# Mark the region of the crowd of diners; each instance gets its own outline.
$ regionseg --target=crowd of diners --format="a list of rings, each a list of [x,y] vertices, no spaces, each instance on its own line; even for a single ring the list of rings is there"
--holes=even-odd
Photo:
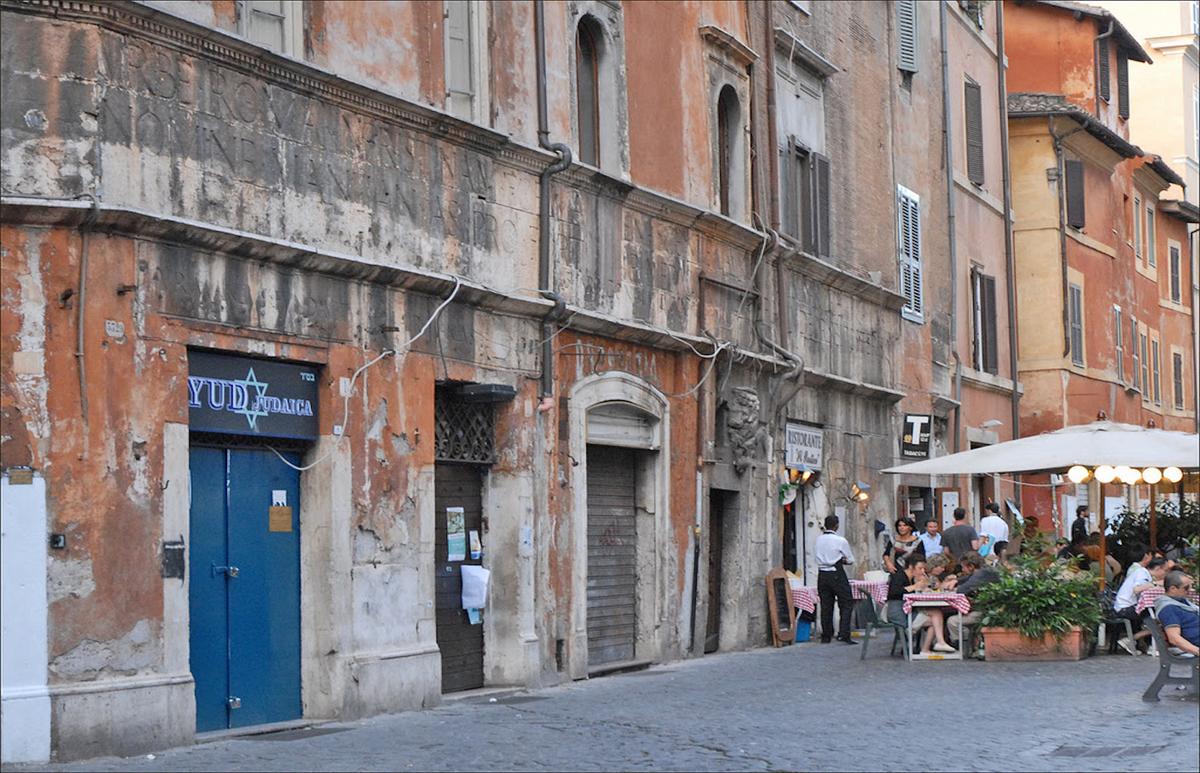
[[[938,519],[930,519],[919,534],[914,521],[902,517],[895,522],[895,534],[886,540],[883,560],[888,573],[887,620],[907,628],[910,623],[902,607],[905,594],[927,592],[956,592],[972,598],[980,588],[999,579],[998,568],[1008,562],[1009,530],[997,504],[990,502],[977,530],[969,524],[965,508],[954,509],[954,525],[942,533]],[[1130,563],[1125,569],[1112,555],[1101,554],[1099,532],[1089,532],[1087,506],[1078,507],[1069,540],[1060,540],[1052,556],[1062,564],[1063,575],[1082,572],[1103,573],[1109,586],[1118,588],[1111,601],[1115,615],[1130,621],[1134,634],[1117,641],[1122,650],[1134,655],[1148,652],[1150,632],[1143,623],[1150,610],[1136,611],[1139,594],[1157,585],[1165,591],[1154,607],[1170,646],[1195,656],[1200,635],[1200,610],[1188,597],[1193,594],[1194,579],[1181,571],[1174,560],[1139,544],[1129,549]],[[913,637],[922,639],[920,653],[954,652],[950,641],[960,641],[969,627],[978,624],[981,614],[976,609],[965,615],[936,607],[923,607],[911,619]]]

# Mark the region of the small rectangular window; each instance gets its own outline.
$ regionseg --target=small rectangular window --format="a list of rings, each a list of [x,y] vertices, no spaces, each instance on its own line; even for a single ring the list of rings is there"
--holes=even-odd
[[[1153,206],[1148,205],[1146,208],[1146,219],[1145,228],[1147,245],[1145,253],[1148,266],[1152,267],[1156,267],[1156,251],[1155,218],[1155,210]]]
[[[993,374],[998,374],[997,337],[997,317],[995,287],[995,279],[978,271],[972,271],[973,311],[974,326],[973,335],[973,365],[975,369]]]
[[[1117,380],[1124,384],[1125,379],[1124,358],[1123,335],[1124,325],[1123,327],[1122,311],[1119,306],[1114,306],[1114,337]]]
[[[1069,286],[1070,296],[1069,314],[1070,322],[1070,342],[1072,362],[1076,365],[1084,366],[1083,339],[1083,312],[1082,289],[1079,285],[1072,284]]]
[[[1183,410],[1185,402],[1183,368],[1183,355],[1175,351],[1172,355],[1173,376],[1174,407],[1178,410]]]
[[[897,66],[900,70],[913,73],[918,72],[918,3],[914,0],[899,0],[895,3],[897,26]]]
[[[1170,298],[1173,303],[1181,303],[1182,298],[1181,293],[1181,259],[1180,248],[1175,245],[1169,245],[1169,272]]]
[[[1153,399],[1155,404],[1161,404],[1160,377],[1160,345],[1158,340],[1152,341],[1153,373]]]
[[[902,311],[903,316],[913,321],[923,322],[923,299],[922,276],[920,199],[917,194],[901,186],[897,186],[898,250],[900,269],[900,290],[906,301]]]
[[[981,186],[984,182],[984,148],[982,119],[981,90],[980,85],[969,80],[965,84],[964,92],[967,163],[968,177],[973,184]]]
[[[1100,98],[1106,101],[1110,100],[1110,73],[1109,50],[1109,42],[1107,38],[1099,38],[1097,42],[1097,78]]]
[[[455,116],[469,120],[473,118],[475,94],[473,50],[472,40],[474,35],[475,11],[471,0],[444,0],[444,60],[447,109]]]
[[[1086,223],[1085,214],[1084,169],[1082,160],[1067,160],[1065,164],[1066,180],[1066,196],[1068,225],[1077,229],[1082,229]]]
[[[780,151],[781,218],[784,232],[798,241],[805,252],[827,258],[831,250],[830,217],[830,163],[828,158],[818,153],[811,152],[792,140],[787,148]]]

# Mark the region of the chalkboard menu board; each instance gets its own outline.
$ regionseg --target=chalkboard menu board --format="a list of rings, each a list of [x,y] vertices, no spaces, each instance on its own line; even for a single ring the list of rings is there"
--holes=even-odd
[[[769,571],[766,577],[768,603],[773,643],[776,647],[793,644],[795,633],[795,609],[791,599],[790,586],[786,572],[781,566]]]

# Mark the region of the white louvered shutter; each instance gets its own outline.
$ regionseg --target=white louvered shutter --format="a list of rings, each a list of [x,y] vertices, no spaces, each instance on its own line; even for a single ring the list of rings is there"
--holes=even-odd
[[[923,296],[921,244],[920,200],[918,195],[898,185],[897,198],[898,226],[898,246],[900,269],[900,290],[906,301],[903,310],[904,316],[915,321],[923,321]]]
[[[917,20],[918,8],[916,0],[899,0],[896,4],[897,54],[897,67],[901,70],[914,73],[918,71],[918,27]]]

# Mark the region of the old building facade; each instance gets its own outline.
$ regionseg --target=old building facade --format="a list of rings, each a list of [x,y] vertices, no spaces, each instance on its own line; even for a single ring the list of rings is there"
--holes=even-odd
[[[1093,421],[1101,414],[1115,421],[1194,432],[1196,341],[1193,332],[1193,263],[1188,258],[1189,230],[1197,221],[1197,209],[1185,201],[1162,201],[1159,196],[1172,185],[1183,187],[1185,180],[1160,158],[1128,140],[1135,104],[1129,72],[1133,62],[1150,63],[1149,55],[1116,17],[1103,10],[1074,3],[1009,3],[1008,43],[1023,52],[1013,60],[1008,80],[1010,129],[1019,299],[1020,377],[1027,391],[1021,403],[1022,431],[1027,434]],[[1063,490],[1040,488],[1025,492],[1025,505],[1044,527],[1062,528]],[[1069,495],[1083,502],[1088,492],[1072,488]]]
[[[901,461],[904,436],[932,456],[1013,436],[1021,387],[1013,373],[1003,108],[1004,11],[997,3],[837,2],[302,2],[298,0],[93,3],[3,0],[2,244],[3,713],[5,760],[136,752],[190,741],[200,732],[433,706],[444,693],[483,686],[551,684],[633,665],[767,643],[770,624],[762,577],[779,564],[816,579],[811,549],[824,515],[837,513],[865,571],[879,564],[876,522],[940,516],[942,504],[1008,497],[1003,481],[896,480],[877,471]],[[779,505],[787,468],[812,473],[791,505]],[[488,571],[487,599],[464,610],[478,567]]]

